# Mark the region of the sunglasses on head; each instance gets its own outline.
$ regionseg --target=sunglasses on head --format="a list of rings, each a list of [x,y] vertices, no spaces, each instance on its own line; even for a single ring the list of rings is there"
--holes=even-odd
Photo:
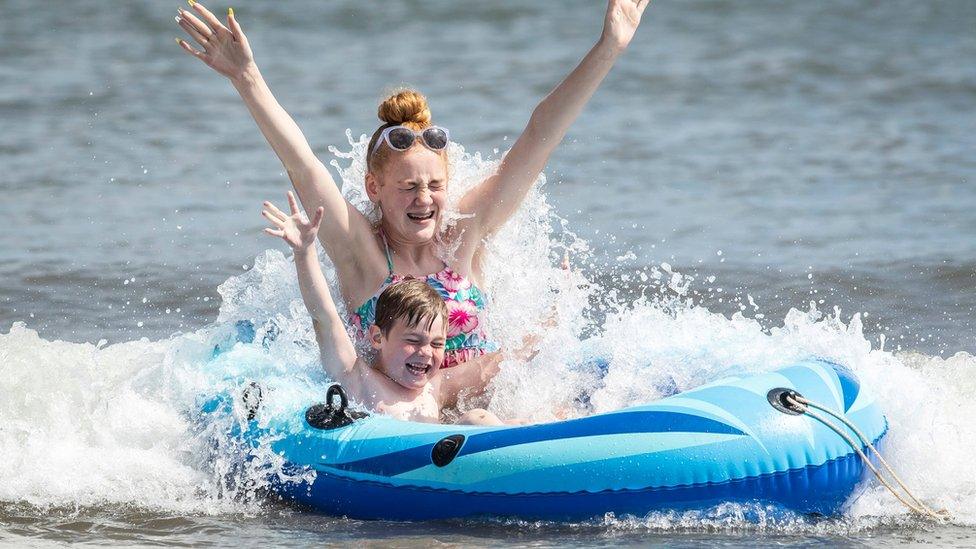
[[[404,151],[410,148],[418,137],[431,150],[439,151],[445,149],[449,141],[449,133],[447,129],[437,126],[432,126],[418,132],[404,126],[398,125],[385,128],[373,147],[372,154],[376,153],[383,141],[393,150]]]

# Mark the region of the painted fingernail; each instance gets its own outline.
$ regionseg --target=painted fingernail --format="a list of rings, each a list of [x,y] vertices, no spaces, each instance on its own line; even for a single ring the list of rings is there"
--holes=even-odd
[[[228,10],[228,15],[232,17],[234,16],[234,12],[233,8],[229,7]]]
[[[189,5],[192,7],[196,3],[195,0],[187,0]]]
[[[181,45],[181,39],[179,38],[175,38],[176,43]]]
[[[181,17],[179,16],[175,16],[174,19],[177,23],[180,23],[181,21]]]

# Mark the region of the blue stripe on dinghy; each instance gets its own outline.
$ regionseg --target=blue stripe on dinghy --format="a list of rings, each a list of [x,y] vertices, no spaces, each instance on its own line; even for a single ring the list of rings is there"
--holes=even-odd
[[[733,426],[713,419],[685,413],[660,411],[644,411],[642,412],[629,412],[601,415],[561,422],[528,426],[518,429],[509,429],[486,432],[471,436],[462,448],[459,454],[461,456],[508,446],[556,439],[573,438],[597,435],[639,433],[672,432],[705,433],[744,435],[743,431]]]
[[[523,444],[550,440],[587,437],[597,435],[670,432],[708,433],[738,435],[746,435],[740,429],[719,421],[694,415],[674,412],[654,411],[612,413],[560,422],[489,431],[471,435],[467,438],[458,455],[460,456]],[[383,476],[395,476],[430,464],[434,442],[403,450],[369,458],[343,463],[319,463],[323,466],[343,470]]]

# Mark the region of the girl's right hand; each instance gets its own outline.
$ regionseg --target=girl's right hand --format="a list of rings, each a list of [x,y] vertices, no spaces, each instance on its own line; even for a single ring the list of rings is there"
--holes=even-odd
[[[180,8],[176,20],[179,25],[203,51],[197,50],[184,39],[176,39],[180,46],[191,55],[195,56],[217,72],[233,80],[239,79],[255,66],[253,55],[246,38],[231,9],[228,9],[227,26],[199,2],[190,1],[190,5],[197,15]]]
[[[291,215],[287,215],[267,200],[263,203],[264,209],[262,213],[276,228],[265,228],[264,233],[281,238],[296,252],[304,251],[314,243],[320,225],[324,215],[324,207],[318,207],[312,221],[307,221],[304,215],[299,210],[294,194],[290,190],[287,194]]]

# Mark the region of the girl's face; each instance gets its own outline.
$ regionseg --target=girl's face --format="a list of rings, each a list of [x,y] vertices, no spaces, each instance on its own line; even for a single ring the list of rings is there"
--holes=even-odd
[[[433,240],[438,231],[441,217],[446,203],[446,191],[448,172],[444,157],[419,143],[406,151],[389,151],[390,157],[377,173],[369,172],[366,177],[366,189],[371,200],[381,207],[383,230],[398,240],[414,243],[427,243]]]

